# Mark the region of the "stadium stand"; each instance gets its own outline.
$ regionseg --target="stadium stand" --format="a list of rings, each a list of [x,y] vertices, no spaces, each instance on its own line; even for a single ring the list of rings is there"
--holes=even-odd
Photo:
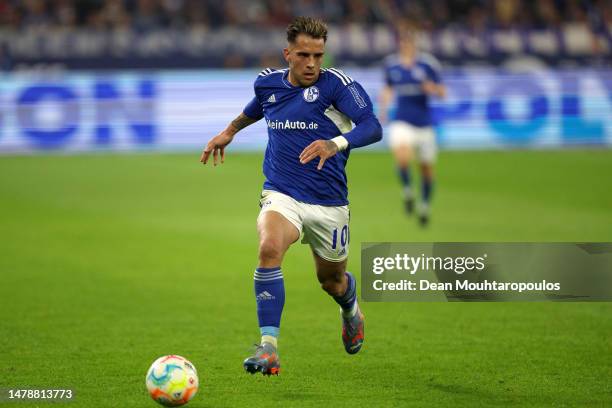
[[[552,0],[506,0],[502,1],[434,0],[403,1],[397,0],[347,0],[337,1],[303,0],[288,2],[281,0],[246,1],[190,0],[0,0],[0,70],[17,70],[43,64],[70,69],[177,68],[252,67],[280,59],[277,49],[282,48],[284,26],[296,15],[322,16],[336,33],[330,37],[329,49],[339,65],[374,66],[395,47],[394,27],[406,19],[419,22],[422,46],[437,55],[446,66],[507,65],[519,59],[537,65],[572,68],[581,66],[610,67],[612,45],[612,7],[610,1]]]

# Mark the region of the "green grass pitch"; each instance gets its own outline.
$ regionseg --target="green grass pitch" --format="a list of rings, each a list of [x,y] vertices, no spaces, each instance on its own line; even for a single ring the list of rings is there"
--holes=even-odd
[[[260,154],[233,154],[231,148],[223,167],[204,167],[198,163],[199,153],[0,157],[0,387],[74,388],[77,399],[66,407],[154,407],[143,384],[149,364],[160,355],[175,353],[191,359],[198,369],[202,387],[190,407],[305,406],[397,407],[402,406],[612,406],[612,303],[365,303],[366,342],[361,353],[351,357],[344,352],[340,338],[340,322],[337,305],[318,288],[308,247],[295,244],[283,262],[287,296],[280,337],[281,375],[276,378],[246,375],[241,364],[258,335],[251,277],[257,260],[255,222],[262,179]],[[426,231],[404,216],[393,166],[387,153],[354,153],[348,166],[352,220],[349,270],[358,271],[360,241],[612,241],[612,151],[574,150],[570,151],[444,152],[439,160],[432,225]],[[49,403],[15,404],[15,406],[50,406]]]

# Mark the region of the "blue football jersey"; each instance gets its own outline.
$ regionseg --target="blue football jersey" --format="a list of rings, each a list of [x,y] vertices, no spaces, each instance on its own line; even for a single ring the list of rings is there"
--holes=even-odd
[[[268,68],[260,73],[254,84],[255,98],[245,107],[244,112],[249,117],[259,119],[264,117],[267,123],[269,139],[263,164],[263,171],[266,178],[263,188],[284,193],[301,202],[329,206],[348,205],[347,179],[345,169],[351,148],[363,146],[380,140],[381,134],[380,125],[373,113],[371,101],[361,85],[338,69],[322,69],[316,83],[308,87],[293,86],[288,79],[288,69],[274,70]],[[349,142],[349,148],[327,159],[322,169],[317,171],[318,157],[306,164],[300,164],[299,156],[303,149],[316,140],[329,140],[342,134]]]
[[[396,108],[395,113],[392,119],[404,121],[419,127],[432,126],[432,116],[430,111],[428,95],[423,91],[422,86],[423,81],[428,80],[437,83],[441,83],[440,74],[440,65],[434,57],[428,54],[419,54],[411,67],[403,66],[398,57],[394,56],[388,59],[385,69],[385,83],[393,88],[396,96]]]

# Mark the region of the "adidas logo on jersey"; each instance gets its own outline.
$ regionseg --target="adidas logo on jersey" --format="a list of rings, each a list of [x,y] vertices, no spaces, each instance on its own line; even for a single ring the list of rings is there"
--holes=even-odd
[[[265,291],[263,291],[256,296],[257,301],[270,300],[276,299],[275,298],[275,296],[271,295],[269,292]]]
[[[273,94],[268,98],[267,102],[271,103],[275,103],[276,101],[275,95]]]

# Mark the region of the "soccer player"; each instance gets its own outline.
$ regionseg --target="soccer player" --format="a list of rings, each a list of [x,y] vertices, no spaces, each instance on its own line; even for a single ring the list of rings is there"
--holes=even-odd
[[[242,363],[249,373],[278,374],[280,366],[277,349],[280,323],[285,299],[285,293],[281,265],[287,249],[303,235],[302,243],[309,244],[313,254],[316,273],[322,288],[340,305],[342,320],[342,339],[347,353],[354,354],[361,349],[364,338],[364,318],[357,302],[356,281],[346,270],[349,238],[349,214],[345,168],[350,150],[377,142],[382,138],[382,129],[372,110],[372,103],[361,85],[338,69],[321,69],[328,29],[322,21],[306,17],[298,17],[287,27],[287,46],[283,51],[289,69],[264,69],[254,81],[255,96],[238,117],[224,130],[209,141],[200,159],[205,165],[212,153],[214,164],[223,163],[225,149],[237,132],[265,117],[269,138],[263,165],[265,180],[260,202],[261,210],[257,220],[259,240],[259,263],[254,273],[254,283],[261,342],[254,354]]]
[[[390,57],[385,69],[385,78],[386,84],[381,94],[381,104],[380,115],[381,121],[386,122],[389,106],[394,94],[396,95],[396,111],[390,126],[390,144],[397,167],[398,174],[402,184],[405,207],[408,214],[412,214],[414,210],[414,194],[411,183],[410,164],[415,150],[420,162],[422,185],[421,192],[422,200],[419,207],[419,223],[424,226],[428,224],[430,213],[430,204],[434,180],[433,169],[437,153],[437,149],[429,103],[431,96],[444,98],[447,91],[440,78],[440,65],[432,55],[417,52],[413,32],[407,31],[400,34],[399,55]]]

